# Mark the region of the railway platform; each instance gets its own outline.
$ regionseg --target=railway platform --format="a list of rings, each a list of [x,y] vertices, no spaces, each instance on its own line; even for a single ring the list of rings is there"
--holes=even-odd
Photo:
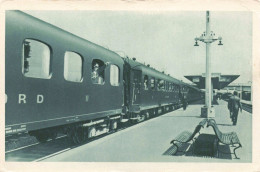
[[[41,158],[41,161],[56,162],[233,162],[252,162],[252,114],[246,111],[239,113],[237,125],[233,127],[227,107],[227,102],[220,100],[214,104],[216,115],[215,119],[219,129],[223,132],[236,132],[242,145],[236,152],[240,159],[236,159],[233,155],[220,153],[218,157],[214,157],[198,156],[194,155],[190,152],[174,155],[167,155],[167,150],[169,150],[171,146],[170,141],[183,131],[186,130],[193,132],[196,126],[203,118],[200,117],[200,112],[202,103],[198,102],[189,105],[185,111],[182,108],[149,120],[136,125],[106,136],[81,146],[61,152],[60,154],[51,155],[45,158]],[[214,132],[212,128],[206,126],[199,132],[213,134]],[[231,147],[227,146],[222,146],[221,148],[228,152],[231,151]],[[191,149],[191,145],[187,143],[187,150]]]

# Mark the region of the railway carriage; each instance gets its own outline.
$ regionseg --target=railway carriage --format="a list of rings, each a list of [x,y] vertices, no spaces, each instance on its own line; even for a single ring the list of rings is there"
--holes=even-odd
[[[205,92],[192,85],[186,84],[188,83],[181,82],[180,86],[181,85],[182,94],[186,100],[187,102],[191,102],[204,98]]]
[[[5,64],[5,91],[6,95],[5,114],[5,129],[6,137],[23,132],[27,132],[31,135],[36,137],[41,143],[50,138],[55,138],[58,132],[66,133],[72,143],[80,143],[88,138],[117,129],[117,124],[128,120],[138,122],[150,117],[158,115],[161,112],[169,111],[181,106],[181,96],[187,96],[189,100],[201,97],[199,90],[169,76],[150,67],[128,58],[123,58],[114,52],[104,48],[54,26],[31,16],[19,11],[6,11]]]
[[[123,60],[116,54],[108,50],[42,21],[18,11],[8,11],[6,14],[6,58],[5,62],[6,70],[6,94],[7,98],[6,107],[6,133],[10,134],[25,130],[30,132],[40,140],[46,140],[48,135],[55,135],[58,126],[64,125],[72,127],[75,130],[74,126],[68,125],[77,122],[82,121],[91,122],[91,120],[107,117],[112,117],[116,115],[121,116],[123,100],[123,80],[122,76]],[[98,83],[92,82],[91,75],[93,64],[105,65],[106,62],[110,62],[103,71],[103,81]]]
[[[205,92],[193,86],[189,86],[189,89],[187,95],[187,101],[190,102],[196,101],[204,98]]]
[[[128,104],[129,110],[130,118],[139,121],[144,120],[148,116],[152,116],[158,114],[158,111],[162,111],[162,112],[171,110],[180,103],[179,97],[180,91],[180,81],[177,80],[165,74],[154,69],[149,66],[140,63],[135,60],[129,59],[125,60],[129,67],[127,72],[130,78],[128,83],[126,83],[126,87],[128,87],[130,96],[129,97],[129,106]]]

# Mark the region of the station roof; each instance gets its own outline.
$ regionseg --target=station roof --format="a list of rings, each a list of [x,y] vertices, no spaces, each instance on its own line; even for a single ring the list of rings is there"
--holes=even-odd
[[[232,82],[237,79],[240,75],[221,75],[221,73],[213,73],[211,74],[212,78],[213,89],[221,89],[227,86]],[[186,78],[197,85],[199,89],[205,89],[205,73],[201,74],[203,75],[193,75],[183,76]]]

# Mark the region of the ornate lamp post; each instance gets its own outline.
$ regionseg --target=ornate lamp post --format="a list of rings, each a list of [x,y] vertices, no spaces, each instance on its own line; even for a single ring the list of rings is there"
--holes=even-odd
[[[218,38],[215,37],[215,33],[212,32],[214,31],[210,31],[210,14],[208,10],[206,13],[206,32],[203,33],[200,37],[196,37],[195,40],[195,45],[193,46],[199,46],[198,43],[198,41],[204,42],[206,45],[206,73],[205,92],[205,105],[201,110],[201,116],[204,117],[215,117],[215,112],[211,105],[212,99],[211,100],[212,93],[211,76],[211,68],[210,49],[210,45],[211,43],[217,41],[215,40],[219,40],[219,44],[217,45],[223,45],[222,42],[222,37],[218,37]]]

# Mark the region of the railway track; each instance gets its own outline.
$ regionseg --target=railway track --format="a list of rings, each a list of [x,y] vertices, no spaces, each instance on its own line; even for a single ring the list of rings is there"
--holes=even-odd
[[[66,139],[65,137],[61,137],[54,140],[48,140],[47,142],[43,143],[39,143],[39,142],[28,145],[11,150],[5,152],[5,160],[8,161],[28,162],[33,161],[38,159],[56,152],[58,152],[68,147],[68,144],[66,143]]]
[[[15,149],[9,150],[5,152],[5,159],[6,161],[25,162],[38,162],[48,158],[75,148],[80,146],[97,140],[101,138],[109,135],[115,132],[109,132],[89,139],[85,142],[81,144],[77,145],[71,145],[68,141],[66,135],[65,135],[58,137],[54,140],[49,139],[48,141],[44,143],[40,143],[38,142],[24,146]],[[119,129],[117,130],[119,131],[129,127],[123,127]]]
[[[241,103],[242,105],[242,109],[250,113],[252,113],[252,105],[247,104],[243,103]]]

